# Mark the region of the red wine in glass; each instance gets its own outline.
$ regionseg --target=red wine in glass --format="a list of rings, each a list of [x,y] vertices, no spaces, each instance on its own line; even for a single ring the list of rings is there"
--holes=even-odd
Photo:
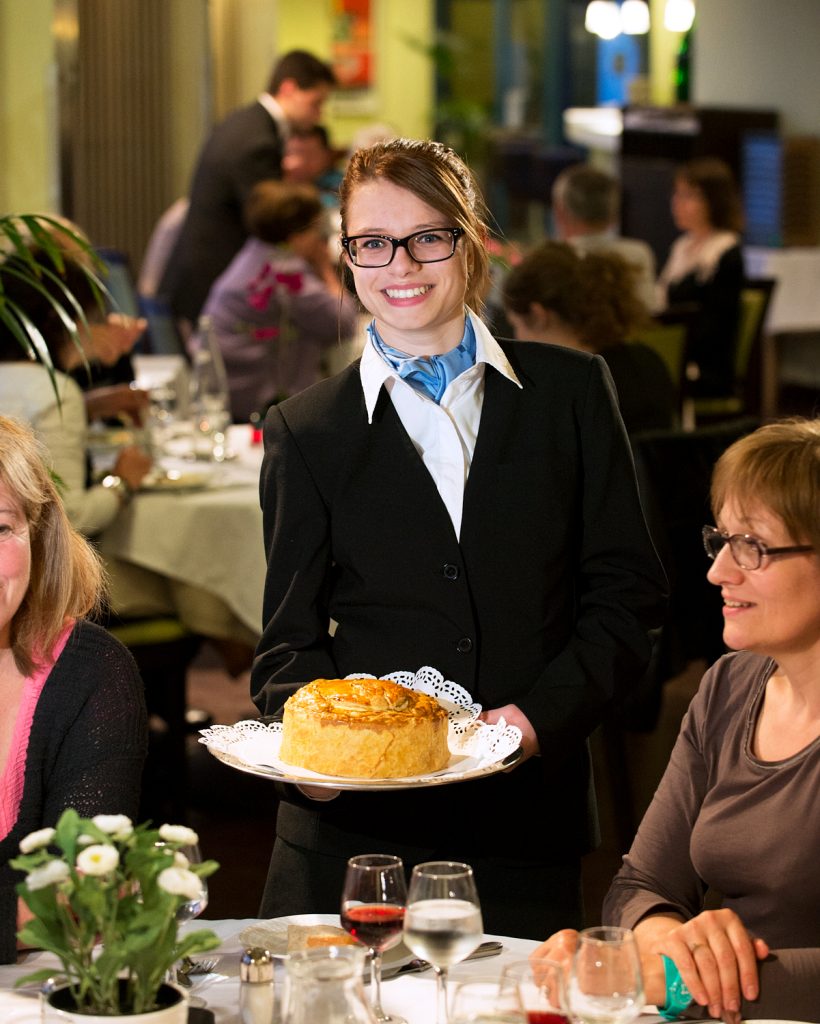
[[[568,1024],[568,1019],[565,1015],[556,1012],[535,1010],[537,1011],[527,1011],[528,1024]]]
[[[405,907],[387,904],[362,904],[342,909],[341,922],[345,930],[364,945],[382,952],[396,944],[402,932]]]

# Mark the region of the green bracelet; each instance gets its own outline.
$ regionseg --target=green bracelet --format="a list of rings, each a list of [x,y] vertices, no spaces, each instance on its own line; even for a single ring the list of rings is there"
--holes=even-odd
[[[659,1008],[660,1015],[667,1021],[673,1021],[678,1019],[681,1013],[689,1007],[693,1000],[691,994],[682,979],[676,964],[669,958],[663,955],[665,977],[666,995],[664,1006]]]

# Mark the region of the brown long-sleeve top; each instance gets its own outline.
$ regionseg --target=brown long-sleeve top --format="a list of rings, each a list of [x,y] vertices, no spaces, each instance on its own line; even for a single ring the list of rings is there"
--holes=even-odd
[[[793,961],[800,986],[820,1004],[820,738],[787,760],[766,763],[755,756],[752,742],[768,679],[776,667],[773,660],[743,651],[720,659],[706,674],[687,712],[666,771],[631,848],[604,901],[603,922],[631,927],[649,915],[672,912],[688,919],[701,912],[708,888],[722,894],[722,905],[735,911],[753,934],[761,936],[778,955],[779,966],[774,970],[765,965],[761,975],[764,988],[767,975],[789,974],[788,965]]]

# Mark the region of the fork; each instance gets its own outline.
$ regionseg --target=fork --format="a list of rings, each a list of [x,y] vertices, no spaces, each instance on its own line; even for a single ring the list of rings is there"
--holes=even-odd
[[[192,975],[205,974],[211,973],[218,963],[218,959],[206,959],[194,961],[188,956],[182,958],[181,964],[176,973],[177,981],[185,987],[191,987],[192,983],[190,979]]]

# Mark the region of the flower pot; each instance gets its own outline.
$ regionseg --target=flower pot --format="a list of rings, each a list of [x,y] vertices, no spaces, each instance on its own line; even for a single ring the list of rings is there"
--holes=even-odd
[[[43,1004],[43,1024],[100,1024],[109,1024],[113,1021],[125,1020],[129,1024],[187,1024],[188,1014],[188,994],[178,986],[165,983],[160,988],[158,998],[159,1008],[143,1013],[123,1013],[118,1015],[82,1013],[75,1008],[70,989],[66,987],[59,988],[48,995]]]

